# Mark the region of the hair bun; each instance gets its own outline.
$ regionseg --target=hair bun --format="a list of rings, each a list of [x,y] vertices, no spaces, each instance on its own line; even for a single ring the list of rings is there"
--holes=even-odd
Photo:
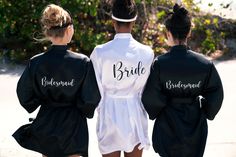
[[[47,7],[44,11],[43,14],[42,23],[45,27],[49,28],[57,26],[62,26],[66,21],[66,17],[63,12],[61,8],[58,6],[52,4],[48,6]]]
[[[112,9],[112,13],[116,18],[125,19],[133,19],[137,14],[137,7],[134,0],[114,0],[113,3]]]
[[[113,6],[114,4],[117,5],[122,5],[128,7],[129,7],[135,4],[134,0],[114,0],[113,2]]]
[[[189,14],[188,10],[187,10],[183,7],[177,4],[175,4],[173,8],[174,14],[174,15],[178,16],[183,17],[187,16]]]
[[[181,7],[179,7],[181,6],[176,3],[173,8],[174,13],[177,13]]]
[[[175,4],[173,8],[173,12],[169,15],[165,21],[165,25],[168,31],[170,31],[174,38],[175,39],[177,39],[181,41],[184,40],[186,40],[191,29],[191,18],[189,13],[183,6],[176,4]]]

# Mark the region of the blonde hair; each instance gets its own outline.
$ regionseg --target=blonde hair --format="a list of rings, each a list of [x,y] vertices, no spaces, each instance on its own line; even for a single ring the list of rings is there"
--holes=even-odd
[[[41,19],[41,21],[43,32],[46,37],[64,37],[65,31],[67,27],[68,26],[72,24],[72,20],[70,14],[60,6],[53,4],[51,4],[47,6],[46,7],[43,11]]]

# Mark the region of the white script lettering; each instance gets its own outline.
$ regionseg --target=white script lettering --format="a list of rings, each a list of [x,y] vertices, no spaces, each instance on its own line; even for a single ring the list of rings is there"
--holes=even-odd
[[[66,87],[70,86],[73,87],[74,85],[74,81],[75,83],[74,79],[73,79],[69,81],[58,81],[54,80],[54,78],[47,79],[47,77],[43,77],[41,80],[42,86],[44,87],[49,86],[62,87]]]
[[[198,83],[187,83],[185,84],[180,81],[179,81],[176,83],[174,83],[170,80],[166,82],[166,88],[170,90],[173,89],[177,88],[182,89],[180,88],[184,89],[188,89],[187,88],[191,89],[200,88],[201,82],[200,80]]]

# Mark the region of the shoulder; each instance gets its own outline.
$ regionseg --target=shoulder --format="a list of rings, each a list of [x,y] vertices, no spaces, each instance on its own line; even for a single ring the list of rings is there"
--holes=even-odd
[[[188,53],[195,59],[199,62],[203,64],[210,65],[214,64],[213,63],[212,61],[207,58],[207,57],[202,54],[199,53],[191,50],[188,50]]]
[[[169,51],[168,53],[167,51],[166,53],[156,56],[154,60],[155,62],[159,62],[164,61],[169,59],[170,55]]]
[[[35,55],[28,60],[27,67],[31,69],[41,61],[46,52],[41,52],[43,53],[40,53],[36,55]]]
[[[73,59],[79,60],[83,60],[87,62],[89,61],[89,58],[85,55],[81,53],[73,52],[74,51],[67,50],[69,57]]]
[[[109,49],[112,45],[113,40],[112,40],[108,42],[103,44],[98,45],[93,49],[96,50],[98,52],[102,50],[103,51],[105,49]]]
[[[30,58],[30,62],[31,61],[37,60],[41,58],[45,55],[46,52],[41,52],[43,53],[40,53],[36,55],[34,55],[34,56]]]
[[[47,52],[44,52],[40,53],[30,58],[29,62],[28,63],[28,64],[31,68],[33,65],[37,65],[44,57],[46,53]]]
[[[97,45],[94,49],[90,56],[90,59],[94,60],[95,59],[101,58],[104,53],[105,52],[106,52],[111,49],[112,49],[112,40],[108,42],[103,44]]]
[[[151,47],[147,45],[141,43],[135,40],[135,45],[139,50],[140,52],[141,50],[142,54],[145,54],[143,55],[148,56],[154,58],[154,53]]]
[[[134,43],[135,42],[137,47],[141,49],[146,51],[146,52],[151,54],[152,52],[153,54],[153,51],[151,47],[142,43],[141,43],[134,39]]]
[[[66,59],[66,62],[70,63],[72,66],[76,66],[81,67],[79,66],[87,67],[87,65],[88,65],[90,61],[89,57],[86,56],[86,55],[79,53],[68,50],[67,51],[68,54],[64,57],[66,57],[65,61]]]

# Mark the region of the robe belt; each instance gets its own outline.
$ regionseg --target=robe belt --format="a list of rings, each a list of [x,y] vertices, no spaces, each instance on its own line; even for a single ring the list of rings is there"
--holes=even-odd
[[[105,93],[105,95],[111,98],[120,99],[133,98],[136,96],[135,94],[119,95],[112,94],[108,93]],[[138,96],[139,95],[137,95],[137,96]]]
[[[76,106],[76,103],[68,102],[59,102],[47,101],[43,101],[42,104],[42,106],[55,107],[67,107]]]
[[[197,100],[197,98],[170,98],[169,101],[171,104],[191,104]]]

